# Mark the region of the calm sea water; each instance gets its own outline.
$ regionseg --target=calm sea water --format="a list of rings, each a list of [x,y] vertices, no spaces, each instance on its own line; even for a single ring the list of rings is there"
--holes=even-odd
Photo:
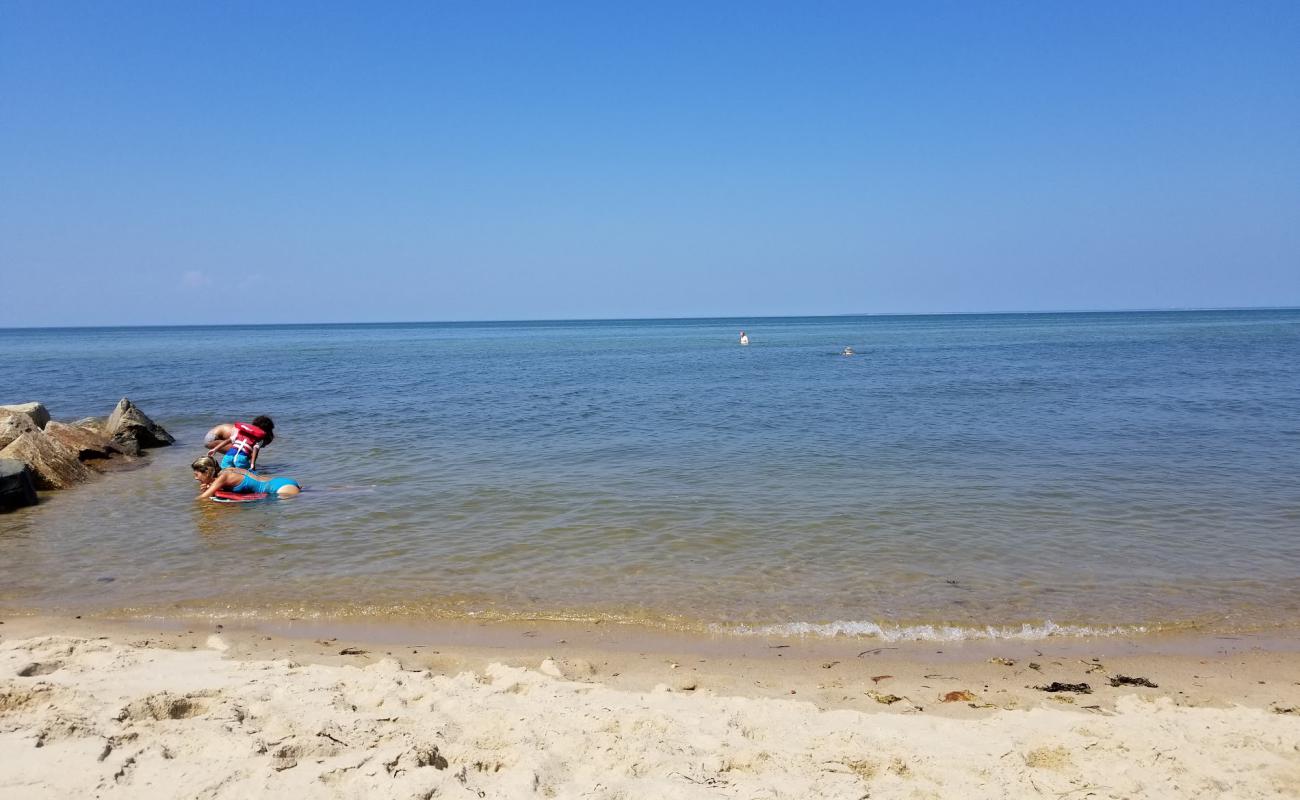
[[[0,609],[145,615],[554,618],[630,620],[695,629],[949,637],[1191,627],[1228,631],[1300,621],[1300,310],[531,323],[2,330],[0,402],[45,401],[57,419],[105,414],[127,394],[181,440],[139,471],[115,474],[0,519]],[[259,466],[300,480],[309,490],[300,498],[235,507],[197,502],[188,464],[211,423],[272,415],[278,436]],[[742,327],[753,337],[749,348],[735,342]]]

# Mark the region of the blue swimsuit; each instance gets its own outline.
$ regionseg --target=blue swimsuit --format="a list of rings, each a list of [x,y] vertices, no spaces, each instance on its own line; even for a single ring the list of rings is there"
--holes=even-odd
[[[236,493],[264,493],[270,495],[276,495],[281,487],[290,485],[301,489],[300,485],[295,479],[279,477],[260,481],[254,478],[250,474],[244,474],[242,481],[229,491]]]
[[[241,452],[231,447],[223,456],[220,463],[221,468],[233,468],[247,469],[251,468],[251,456],[246,452]]]

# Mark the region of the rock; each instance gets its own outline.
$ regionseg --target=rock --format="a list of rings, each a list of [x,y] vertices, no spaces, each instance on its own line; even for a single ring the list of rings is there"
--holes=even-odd
[[[104,428],[105,418],[91,417],[86,417],[71,423],[73,426],[93,431],[97,433],[104,433]]]
[[[0,451],[0,459],[9,458],[25,462],[33,474],[36,489],[61,489],[89,479],[91,473],[78,459],[75,453],[40,430],[26,432]]]
[[[139,448],[161,447],[172,444],[176,440],[164,429],[155,423],[126,398],[122,398],[104,425],[104,432],[116,442],[125,444],[134,442]]]
[[[38,502],[32,474],[26,463],[15,459],[0,459],[0,511],[6,511],[25,506],[33,505]]]
[[[0,406],[0,415],[11,414],[24,414],[39,428],[43,428],[50,420],[50,416],[45,406],[38,402],[30,402],[30,403]]]
[[[0,449],[4,448],[24,433],[40,430],[30,417],[21,413],[13,413],[7,414],[0,412]]]
[[[62,423],[55,421],[50,421],[44,431],[45,435],[54,439],[68,449],[76,453],[79,460],[108,458],[113,454],[122,452],[122,448],[115,444],[106,436],[88,429]]]

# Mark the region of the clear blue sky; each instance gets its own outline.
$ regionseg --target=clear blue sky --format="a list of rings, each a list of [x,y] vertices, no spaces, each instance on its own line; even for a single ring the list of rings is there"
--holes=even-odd
[[[1300,2],[735,3],[465,3],[65,2],[6,0],[0,14],[0,326],[801,314],[880,312],[1300,305]]]

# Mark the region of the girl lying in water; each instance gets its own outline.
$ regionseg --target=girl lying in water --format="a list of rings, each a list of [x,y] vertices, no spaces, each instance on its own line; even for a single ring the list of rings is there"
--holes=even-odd
[[[234,468],[222,469],[214,457],[204,455],[191,464],[195,479],[203,489],[198,499],[211,498],[216,492],[227,492],[239,494],[263,493],[282,497],[296,495],[301,491],[301,487],[295,479],[283,477],[261,476],[244,469]]]

